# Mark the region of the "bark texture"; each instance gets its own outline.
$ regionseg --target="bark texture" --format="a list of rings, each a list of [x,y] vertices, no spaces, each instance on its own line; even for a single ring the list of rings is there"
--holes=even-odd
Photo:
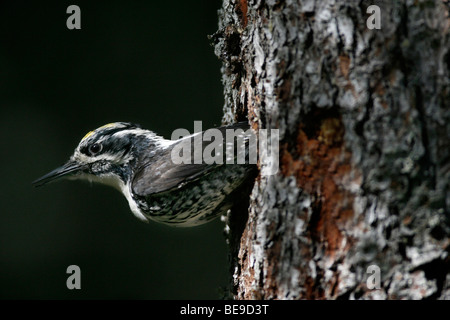
[[[219,15],[219,31],[212,37],[216,54],[223,62],[222,70],[225,100],[224,123],[248,119],[255,130],[276,128],[280,130],[280,169],[277,175],[258,177],[251,193],[249,208],[233,212],[229,222],[234,299],[450,299],[449,220],[450,192],[450,69],[449,2],[444,0],[353,1],[335,0],[224,0]],[[365,23],[370,16],[366,11],[371,4],[381,8],[381,29],[369,29]],[[367,285],[370,265],[378,266],[381,273],[381,289],[370,289]],[[247,210],[249,219],[242,219]]]

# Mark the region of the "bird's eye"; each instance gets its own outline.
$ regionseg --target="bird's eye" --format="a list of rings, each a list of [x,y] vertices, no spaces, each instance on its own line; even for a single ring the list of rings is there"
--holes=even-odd
[[[93,155],[94,155],[98,153],[102,150],[102,145],[98,143],[96,143],[92,144],[89,148],[89,152]]]

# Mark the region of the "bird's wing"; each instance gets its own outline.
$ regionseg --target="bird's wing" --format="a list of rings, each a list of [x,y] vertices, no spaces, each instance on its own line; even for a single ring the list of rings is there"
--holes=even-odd
[[[144,196],[164,192],[188,182],[195,180],[214,170],[224,164],[205,164],[204,162],[195,165],[193,160],[194,154],[193,150],[191,153],[192,160],[190,164],[175,164],[172,162],[171,153],[173,149],[182,140],[172,145],[161,154],[157,155],[146,161],[136,173],[132,181],[132,191],[139,196]],[[239,129],[246,130],[250,127],[247,123],[242,122],[218,128],[222,132],[223,141],[220,143],[225,143],[225,137],[226,129]],[[202,150],[211,143],[210,141],[202,141]],[[194,148],[194,137],[186,138],[191,140],[191,147]]]

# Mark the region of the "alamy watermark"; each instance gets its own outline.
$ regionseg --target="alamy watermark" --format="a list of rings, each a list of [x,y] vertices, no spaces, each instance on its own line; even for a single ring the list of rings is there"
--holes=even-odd
[[[174,140],[182,139],[180,143],[176,144],[172,150],[171,155],[171,159],[174,164],[255,164],[259,163],[262,175],[273,175],[278,172],[279,162],[279,129],[260,129],[257,134],[250,128],[245,130],[238,128],[221,129],[215,128],[202,132],[202,121],[194,121],[194,134],[190,136],[190,132],[186,129],[177,129],[173,131],[171,139]]]
[[[367,288],[371,290],[376,289],[380,289],[381,287],[381,271],[379,266],[377,265],[371,265],[367,268],[366,273],[369,275],[366,281],[366,284]]]
[[[366,12],[367,14],[371,14],[366,21],[366,24],[367,28],[371,30],[376,29],[381,29],[381,11],[379,6],[375,5],[371,5],[367,8]]]
[[[71,15],[66,19],[66,25],[69,30],[80,29],[81,29],[81,10],[79,6],[75,5],[71,5],[67,7],[66,12],[66,13]]]
[[[66,273],[71,275],[67,278],[66,283],[66,285],[69,290],[77,289],[81,289],[81,270],[79,266],[77,265],[71,265],[67,267]]]
[[[66,25],[69,30],[81,29],[81,8],[77,5],[69,5],[66,10],[66,13],[71,15],[66,19]],[[376,5],[371,5],[366,8],[366,13],[371,15],[366,21],[366,25],[369,30],[377,29],[381,29],[381,20],[380,7]]]

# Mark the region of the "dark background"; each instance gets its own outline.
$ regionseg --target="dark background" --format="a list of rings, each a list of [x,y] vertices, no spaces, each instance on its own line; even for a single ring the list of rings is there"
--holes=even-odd
[[[185,229],[173,228],[155,223],[144,224],[133,216],[124,197],[113,188],[76,181],[63,181],[40,188],[31,187],[31,182],[66,161],[82,137],[89,131],[107,123],[117,121],[135,122],[170,139],[171,132],[177,128],[185,128],[193,132],[193,120],[203,120],[203,129],[221,124],[223,100],[220,73],[220,62],[215,56],[207,36],[217,31],[217,13],[221,0],[178,1],[102,1],[50,2],[1,1],[0,6],[0,73],[1,156],[0,273],[0,299],[198,299],[221,298],[220,288],[227,286],[228,276],[227,248],[220,219],[200,227]],[[73,263],[81,268],[81,290],[68,290],[66,286],[66,268]],[[67,6],[75,4],[81,7],[81,30],[67,30]]]

